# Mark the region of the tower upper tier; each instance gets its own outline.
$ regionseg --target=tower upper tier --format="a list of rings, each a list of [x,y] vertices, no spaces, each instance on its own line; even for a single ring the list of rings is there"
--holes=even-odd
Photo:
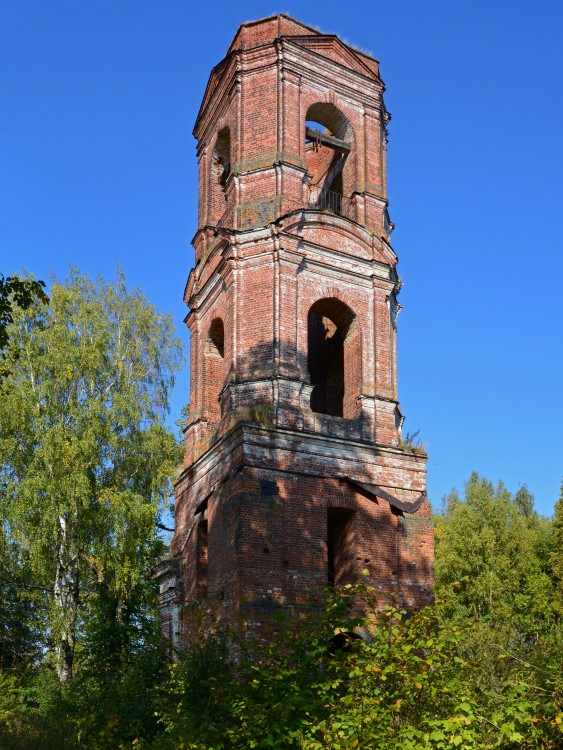
[[[339,41],[336,36],[323,34],[284,15],[280,15],[241,25],[225,57],[212,71],[194,129],[198,145],[199,173],[199,232],[208,227],[244,230],[266,225],[281,216],[303,208],[333,212],[347,218],[380,237],[388,238],[391,227],[387,214],[385,159],[387,113],[383,99],[384,86],[379,75],[379,61]]]

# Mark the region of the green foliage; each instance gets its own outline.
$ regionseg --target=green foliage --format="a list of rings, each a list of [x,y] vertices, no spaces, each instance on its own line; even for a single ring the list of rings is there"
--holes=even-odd
[[[460,636],[455,629],[441,627],[431,610],[423,610],[411,617],[393,608],[388,608],[378,617],[373,610],[370,620],[366,625],[371,638],[351,643],[346,651],[335,655],[343,674],[341,694],[332,697],[330,717],[314,726],[303,746],[309,748],[393,748],[454,747],[462,741],[466,747],[474,747],[475,732],[472,726],[474,708],[464,684],[467,666],[456,655],[456,646]]]
[[[313,722],[330,715],[328,701],[341,683],[337,665],[332,656],[335,631],[354,626],[346,607],[350,595],[330,597],[325,608],[306,617],[297,617],[280,609],[267,633],[242,634],[215,628],[210,613],[204,614],[204,620],[211,620],[211,625],[182,652],[177,663],[171,665],[168,679],[162,689],[160,714],[167,731],[150,746],[156,749],[199,748],[257,748],[298,746],[307,727]]]
[[[516,630],[526,639],[539,637],[540,633],[552,625],[555,618],[552,583],[546,553],[551,525],[529,509],[529,500],[525,503],[527,511],[522,513],[521,489],[515,498],[500,484],[495,487],[474,473],[466,484],[464,501],[454,492],[445,498],[443,512],[435,521],[436,557],[436,585],[441,597],[448,599],[443,604],[445,615],[463,623],[467,618],[494,622],[496,626]]]
[[[426,446],[419,437],[420,433],[420,429],[412,433],[408,431],[404,437],[400,436],[399,439],[399,448],[409,451],[416,454],[426,455]]]
[[[9,341],[8,327],[13,321],[13,315],[15,308],[26,310],[36,302],[48,303],[49,299],[44,291],[45,285],[43,281],[27,278],[21,279],[16,275],[5,276],[0,273],[0,353],[6,347]]]
[[[520,612],[516,612],[512,625],[476,615],[479,607],[467,608],[468,589],[441,582],[438,590],[443,602],[410,615],[391,607],[378,611],[371,586],[362,584],[327,593],[325,605],[300,615],[280,609],[267,632],[240,633],[225,629],[209,610],[193,610],[190,625],[193,640],[166,671],[151,610],[141,605],[150,599],[142,587],[129,600],[130,613],[115,618],[117,600],[108,589],[97,592],[84,616],[79,668],[72,683],[61,683],[44,671],[23,686],[11,681],[2,708],[25,743],[0,745],[7,748],[62,747],[168,750],[230,750],[256,748],[419,750],[449,750],[453,748],[557,750],[563,738],[561,624],[553,617],[551,629],[536,641],[519,632]],[[471,486],[478,486],[478,500],[485,505],[487,491],[494,500],[499,490],[474,477]],[[441,520],[447,524],[450,512],[458,517],[467,499],[457,496],[446,508]],[[539,552],[548,558],[551,547],[540,536]],[[15,708],[23,694],[27,706],[23,714]],[[361,617],[355,608],[360,600],[364,604]],[[465,553],[475,565],[472,550]],[[458,594],[464,604],[454,605]]]
[[[165,658],[154,627],[150,640],[131,644],[129,650],[114,655],[112,669],[101,652],[85,661],[79,660],[72,682],[60,682],[54,671],[44,668],[36,672],[20,673],[0,672],[0,747],[4,750],[54,750],[79,748],[87,750],[116,750],[123,748],[140,746],[140,737],[151,738],[158,730],[155,708],[156,687],[161,680]]]
[[[356,748],[386,750],[404,750],[466,748],[558,748],[561,736],[554,706],[546,714],[540,701],[528,692],[528,670],[513,670],[495,684],[484,688],[481,665],[464,657],[466,639],[473,637],[470,630],[441,622],[434,607],[410,615],[392,608],[375,613],[369,587],[350,587],[329,597],[323,610],[305,621],[280,615],[276,626],[263,641],[214,632],[199,642],[193,642],[172,667],[161,696],[161,716],[167,731],[149,745],[153,750],[273,748],[299,747],[309,750]],[[348,615],[350,603],[359,593],[368,605],[369,617],[360,619]],[[369,637],[353,638],[358,629]],[[334,647],[339,637],[341,648]]]
[[[552,546],[549,557],[549,562],[554,580],[556,591],[555,601],[559,616],[563,616],[563,481],[562,483],[559,499],[556,503],[553,521],[553,535]]]
[[[223,747],[223,739],[231,721],[229,701],[235,683],[236,668],[230,654],[227,637],[223,634],[212,633],[200,641],[189,645],[178,657],[178,661],[169,666],[169,674],[160,689],[160,705],[158,714],[167,732],[154,742],[156,748],[177,748],[179,742],[186,741],[186,747]]]
[[[471,678],[472,693],[480,696],[483,710],[492,722],[504,726],[504,734],[522,735],[520,747],[558,747],[563,709],[563,627],[560,596],[554,565],[557,559],[557,511],[552,521],[539,517],[533,510],[533,498],[524,486],[513,496],[500,484],[495,486],[473,473],[468,482],[462,499],[455,491],[445,499],[443,512],[436,520],[436,591],[439,603],[437,610],[442,620],[456,623],[465,630],[458,654],[476,665]]]
[[[117,601],[114,617],[119,621],[124,607],[162,549],[155,533],[155,520],[170,491],[170,483],[180,455],[174,434],[163,425],[173,378],[181,363],[180,345],[173,333],[171,318],[160,315],[138,291],[127,291],[122,273],[112,285],[100,279],[94,282],[73,270],[66,282],[52,285],[49,307],[37,304],[14,311],[9,333],[17,348],[17,356],[8,353],[6,360],[10,373],[0,384],[0,483],[2,494],[3,529],[28,567],[34,585],[48,594],[42,601],[43,630],[48,633],[60,680],[71,679],[79,618],[88,614],[89,602],[104,589]]]
[[[22,721],[24,718],[24,692],[20,681],[17,675],[2,670],[0,673],[0,740],[4,732],[12,734],[17,734],[20,730]]]
[[[43,591],[34,586],[29,564],[16,543],[9,538],[4,527],[0,529],[0,669],[12,669],[26,665],[40,657],[42,643],[40,609],[44,595]]]

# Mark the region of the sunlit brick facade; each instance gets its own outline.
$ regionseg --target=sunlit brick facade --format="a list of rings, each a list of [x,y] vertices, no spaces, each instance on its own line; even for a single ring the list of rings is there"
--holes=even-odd
[[[162,568],[160,577],[165,629],[177,631],[195,599],[212,602],[225,617],[255,626],[265,621],[280,603],[298,609],[319,602],[323,588],[355,579],[367,567],[381,603],[394,599],[409,609],[431,602],[433,581],[433,535],[426,492],[426,455],[402,444],[397,388],[396,333],[398,280],[386,194],[386,128],[388,121],[377,60],[283,15],[241,25],[223,61],[212,71],[195,127],[199,164],[199,225],[193,242],[197,258],[185,288],[191,343],[191,389],[184,469],[176,485],[176,510],[172,557]]]

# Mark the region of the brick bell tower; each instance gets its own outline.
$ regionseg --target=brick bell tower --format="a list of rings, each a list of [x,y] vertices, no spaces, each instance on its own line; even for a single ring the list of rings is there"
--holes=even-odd
[[[171,631],[194,600],[213,602],[226,617],[259,626],[281,604],[299,609],[319,600],[323,588],[355,579],[368,567],[382,603],[393,597],[406,609],[431,602],[433,581],[433,534],[426,492],[426,454],[403,445],[397,390],[396,329],[400,283],[396,271],[397,257],[391,247],[386,187],[386,126],[390,118],[385,108],[377,60],[282,14],[241,25],[224,59],[212,71],[194,129],[199,163],[199,219],[194,241],[196,260],[185,289],[191,344],[191,395],[184,469],[176,485],[175,533],[168,567],[161,570],[161,603]]]

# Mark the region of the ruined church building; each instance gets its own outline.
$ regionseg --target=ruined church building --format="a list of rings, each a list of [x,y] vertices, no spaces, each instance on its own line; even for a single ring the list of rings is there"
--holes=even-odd
[[[212,71],[194,129],[199,163],[199,220],[194,242],[196,260],[185,289],[191,344],[191,392],[184,467],[175,487],[175,529],[170,558],[162,563],[158,572],[164,629],[176,643],[193,601],[210,602],[229,620],[259,627],[281,603],[297,612],[319,602],[326,587],[356,580],[367,567],[381,605],[392,599],[408,610],[431,602],[433,582],[433,536],[426,490],[426,455],[403,444],[397,388],[397,257],[391,246],[386,183],[386,137],[388,120],[377,60],[284,14],[241,25],[224,59]]]

